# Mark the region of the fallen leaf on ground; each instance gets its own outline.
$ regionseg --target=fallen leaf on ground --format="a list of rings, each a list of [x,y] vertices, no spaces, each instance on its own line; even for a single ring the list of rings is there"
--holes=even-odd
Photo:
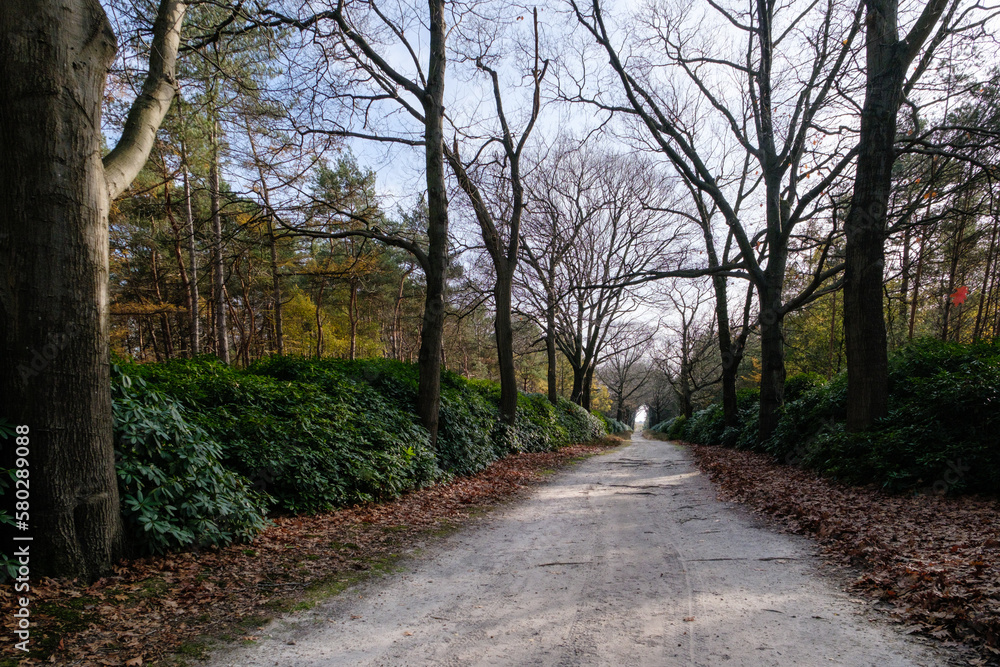
[[[814,472],[778,463],[764,454],[713,447],[689,445],[700,468],[719,486],[722,499],[740,502],[776,520],[787,531],[814,536],[830,562],[860,570],[852,589],[892,606],[894,618],[912,630],[944,641],[961,642],[975,649],[993,665],[1000,649],[1000,540],[1000,499],[974,496],[946,497],[936,495],[892,496],[871,487],[848,487],[820,477]]]

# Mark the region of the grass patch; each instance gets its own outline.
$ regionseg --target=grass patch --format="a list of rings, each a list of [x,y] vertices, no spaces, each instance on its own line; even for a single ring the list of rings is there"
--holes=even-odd
[[[330,541],[330,547],[335,549],[342,550],[347,550],[356,551],[362,549],[358,544],[351,542],[346,542]]]
[[[205,639],[199,640],[191,640],[183,643],[177,650],[177,657],[184,662],[176,664],[190,664],[183,658],[192,658],[198,660],[204,660],[208,658],[211,647],[211,643]]]
[[[382,528],[383,532],[390,533],[398,532],[402,532],[406,531],[410,529],[410,527],[406,525],[398,525],[396,526],[387,526]]]
[[[461,526],[462,525],[457,522],[445,519],[439,522],[437,526],[426,531],[427,534],[436,538],[441,538],[449,536],[458,531]]]

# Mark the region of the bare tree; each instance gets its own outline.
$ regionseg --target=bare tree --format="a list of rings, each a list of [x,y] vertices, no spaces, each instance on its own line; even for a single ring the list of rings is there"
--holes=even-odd
[[[532,83],[531,108],[519,137],[512,129],[504,105],[500,79],[496,70],[486,64],[487,53],[476,55],[475,62],[476,68],[489,77],[498,128],[480,139],[469,162],[463,160],[457,135],[450,148],[445,147],[445,154],[462,190],[468,198],[480,228],[483,242],[492,262],[494,274],[493,298],[495,311],[495,333],[501,384],[500,409],[501,421],[512,427],[515,422],[518,390],[513,348],[512,305],[513,281],[519,258],[520,230],[525,204],[525,189],[522,180],[522,155],[540,112],[541,83],[549,64],[539,58],[537,8],[533,13],[534,39],[534,56],[530,76]],[[488,147],[497,142],[503,149],[491,155]]]
[[[689,419],[694,410],[695,397],[719,382],[721,366],[719,358],[712,354],[717,334],[717,322],[710,317],[706,317],[707,305],[714,297],[705,284],[683,285],[675,283],[666,290],[665,297],[672,306],[677,319],[667,319],[664,326],[671,334],[663,343],[656,361],[675,392],[681,414]]]
[[[440,399],[440,383],[447,271],[449,263],[447,193],[444,163],[444,100],[447,38],[446,21],[447,4],[442,0],[428,0],[426,14],[403,4],[390,7],[359,0],[340,0],[330,9],[314,13],[308,3],[302,3],[299,16],[267,9],[253,19],[261,26],[295,28],[320,50],[316,71],[322,79],[315,83],[313,105],[308,123],[298,128],[301,133],[318,133],[423,148],[427,211],[426,245],[373,228],[341,232],[338,237],[355,236],[374,239],[412,253],[425,273],[426,288],[419,357],[418,415],[430,434],[432,446],[436,445]],[[409,133],[376,121],[385,103],[394,107],[385,117],[395,119],[392,111],[401,112],[419,124],[419,132]],[[320,96],[332,96],[334,118],[326,118],[329,106]],[[322,80],[323,76],[335,71],[334,80]],[[349,63],[348,72],[340,71],[339,64]],[[418,55],[425,50],[426,65]]]
[[[556,312],[569,289],[564,268],[564,261],[576,242],[582,228],[596,212],[596,208],[587,204],[591,191],[596,185],[598,176],[595,170],[587,169],[585,160],[578,147],[562,140],[552,152],[540,158],[546,167],[534,169],[528,182],[529,200],[525,223],[521,233],[520,247],[526,269],[521,272],[520,291],[528,312],[542,315],[538,319],[544,333],[547,365],[547,393],[549,401],[555,405],[557,398],[557,377]]]
[[[637,141],[660,152],[686,180],[715,205],[738,250],[732,259],[740,263],[759,294],[762,357],[760,435],[766,438],[777,424],[777,410],[783,402],[785,370],[781,322],[786,314],[828,288],[842,267],[823,264],[805,290],[795,295],[784,295],[784,277],[796,225],[819,214],[821,195],[833,186],[852,160],[855,152],[840,148],[851,140],[849,131],[821,129],[839,86],[851,87],[844,70],[860,27],[860,9],[853,14],[832,1],[801,8],[758,0],[741,10],[713,2],[703,11],[689,11],[661,2],[644,7],[626,39],[609,24],[599,0],[588,5],[569,0],[575,17],[608,57],[620,96],[589,91],[586,78],[578,77],[563,95],[629,119],[638,132]],[[763,212],[752,217],[738,209],[755,190]],[[735,152],[700,139],[718,132],[728,133]],[[729,95],[719,83],[725,79],[744,82]],[[670,65],[680,78],[664,78],[662,64]],[[749,181],[744,177],[752,162],[756,170]],[[756,217],[763,225],[757,232],[750,224]]]
[[[573,244],[568,248],[561,265],[567,290],[556,311],[555,343],[575,371],[571,399],[589,410],[592,380],[603,350],[615,325],[628,313],[634,312],[639,302],[639,288],[628,282],[632,276],[667,264],[680,235],[668,214],[663,213],[665,200],[672,195],[672,185],[651,163],[640,158],[593,151],[585,160],[586,169],[593,170],[596,177],[594,184],[579,202],[577,215],[583,222]]]
[[[656,425],[676,415],[677,411],[676,396],[670,383],[668,375],[654,363],[654,369],[646,383],[641,402],[648,408],[647,427]]]
[[[655,369],[649,358],[656,328],[636,323],[628,323],[620,326],[611,336],[612,340],[605,348],[604,359],[598,368],[597,375],[607,388],[614,403],[615,420],[625,423],[631,423],[639,406],[634,403],[632,399],[641,395],[647,381]]]

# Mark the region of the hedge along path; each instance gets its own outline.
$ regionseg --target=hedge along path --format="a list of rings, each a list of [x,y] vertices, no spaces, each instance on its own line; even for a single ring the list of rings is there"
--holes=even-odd
[[[820,563],[809,540],[773,532],[738,507],[716,501],[714,488],[682,447],[637,437],[631,445],[589,460],[558,474],[524,500],[510,505],[406,563],[404,572],[363,586],[302,614],[288,616],[266,627],[254,643],[215,656],[209,667],[307,667],[395,665],[457,667],[476,665],[645,665],[650,667],[832,665],[899,667],[944,665],[947,655],[870,618],[868,606],[850,598],[817,570]]]
[[[15,650],[11,623],[5,622],[0,665],[113,665],[182,664],[184,658],[201,656],[219,639],[252,641],[261,626],[276,614],[309,606],[372,573],[384,572],[401,555],[468,520],[488,507],[518,496],[525,488],[544,479],[543,473],[621,445],[621,440],[610,438],[596,443],[567,446],[553,452],[517,454],[495,462],[481,473],[415,491],[389,502],[359,506],[316,515],[280,518],[252,543],[124,561],[115,568],[115,574],[86,587],[74,581],[42,580],[33,586],[31,652],[27,658]],[[0,587],[0,613],[12,620],[15,600],[10,586]]]

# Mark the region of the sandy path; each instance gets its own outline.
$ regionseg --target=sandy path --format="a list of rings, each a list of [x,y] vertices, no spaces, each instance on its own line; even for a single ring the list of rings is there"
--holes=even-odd
[[[681,448],[636,436],[632,445],[586,461],[554,477],[528,499],[508,506],[405,563],[405,571],[346,592],[312,611],[273,622],[258,642],[214,657],[212,667],[355,665],[643,665],[656,666],[803,665],[892,666],[946,664],[940,649],[925,646],[868,617],[867,607],[851,600],[829,578],[816,573],[818,561],[808,540],[771,531],[738,508],[716,500],[714,491]]]

